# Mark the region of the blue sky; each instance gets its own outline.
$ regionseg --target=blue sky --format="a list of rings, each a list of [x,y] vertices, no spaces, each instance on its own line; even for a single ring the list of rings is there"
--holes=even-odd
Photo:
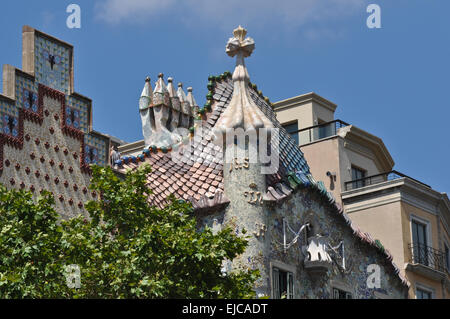
[[[359,127],[383,139],[395,162],[395,169],[430,185],[440,192],[450,192],[450,174],[448,168],[450,153],[449,131],[450,103],[448,99],[450,67],[450,0],[282,0],[274,1],[252,0],[184,0],[122,0],[22,1],[2,1],[0,15],[0,63],[21,67],[21,31],[23,25],[29,25],[70,43],[75,46],[75,90],[93,100],[93,129],[130,141],[142,139],[138,108],[138,99],[147,74],[155,81],[159,72],[173,77],[175,82],[183,82],[185,87],[192,86],[198,104],[204,105],[208,75],[233,70],[234,60],[225,55],[225,44],[238,23],[247,28],[256,45],[255,53],[246,61],[251,79],[272,102],[312,91],[338,104],[336,117]],[[369,3],[381,5],[382,29],[368,29],[366,8]],[[81,29],[68,29],[66,8],[71,2],[81,6]]]

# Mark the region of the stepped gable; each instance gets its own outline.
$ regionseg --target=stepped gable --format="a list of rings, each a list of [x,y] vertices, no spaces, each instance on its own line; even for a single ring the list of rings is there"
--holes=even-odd
[[[57,211],[64,217],[71,217],[84,212],[83,206],[86,201],[94,198],[98,195],[87,190],[90,180],[90,164],[108,165],[109,159],[110,138],[92,130],[92,100],[73,91],[73,46],[28,26],[24,26],[22,33],[23,44],[22,55],[22,70],[6,64],[3,68],[3,94],[0,94],[0,183],[10,188],[30,190],[37,196],[44,190],[51,192],[55,198]]]

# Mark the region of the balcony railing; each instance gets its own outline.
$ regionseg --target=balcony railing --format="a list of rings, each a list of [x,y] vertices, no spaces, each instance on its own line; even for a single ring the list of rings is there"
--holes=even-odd
[[[415,264],[420,264],[441,272],[446,273],[447,271],[445,263],[445,254],[441,251],[425,245],[421,244],[409,244],[409,248],[411,253],[410,263]]]
[[[314,141],[336,135],[339,129],[343,127],[350,125],[345,122],[338,119],[333,121],[313,126],[309,127],[296,131],[290,133],[291,135],[298,134],[299,145],[302,145],[314,142]]]
[[[401,178],[407,178],[423,185],[429,188],[431,188],[430,186],[410,177],[399,172],[394,170],[391,171],[370,176],[355,180],[345,182],[345,190],[347,191],[355,189],[384,182],[393,180]]]

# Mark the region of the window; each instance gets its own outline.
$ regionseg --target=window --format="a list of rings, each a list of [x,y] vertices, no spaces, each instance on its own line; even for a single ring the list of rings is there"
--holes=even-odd
[[[413,259],[414,263],[419,263],[424,265],[428,265],[428,253],[427,230],[427,225],[416,220],[412,220],[412,229],[413,251]]]
[[[333,288],[333,299],[352,299],[352,294],[348,292],[337,288]]]
[[[274,299],[293,299],[294,296],[293,291],[293,275],[291,272],[285,271],[275,267],[272,268],[273,291],[273,295]]]
[[[298,146],[299,142],[299,136],[297,130],[298,132],[298,123],[296,120],[296,122],[289,124],[282,125],[284,126],[282,127],[286,129],[286,130],[294,140],[297,144]]]
[[[432,292],[428,290],[420,288],[416,288],[416,299],[432,299]]]
[[[357,181],[352,183],[352,188],[354,189],[362,187],[366,186],[365,185],[365,180],[360,180],[366,177],[366,171],[357,167],[353,166],[352,167],[351,169],[352,173],[352,181]]]

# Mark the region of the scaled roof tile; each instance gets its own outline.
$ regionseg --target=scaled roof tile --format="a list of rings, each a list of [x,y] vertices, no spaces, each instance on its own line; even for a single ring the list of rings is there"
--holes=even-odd
[[[203,136],[195,135],[189,144],[180,147],[182,157],[174,161],[169,153],[164,154],[160,151],[151,154],[144,162],[129,163],[118,170],[134,169],[144,163],[150,163],[152,170],[148,179],[156,186],[153,190],[152,200],[157,206],[162,207],[168,195],[173,194],[178,198],[187,199],[182,194],[187,194],[190,201],[197,201],[202,196],[198,193],[200,189],[204,193],[208,190],[215,194],[224,192],[223,175],[222,148],[211,141],[211,130],[230,102],[233,92],[233,83],[230,76],[220,81],[215,81],[215,86],[213,90],[212,111],[206,114],[203,122]],[[286,186],[277,185],[289,171],[301,171],[305,174],[309,174],[309,168],[304,159],[302,152],[277,120],[271,106],[250,86],[249,91],[255,103],[280,132],[280,157],[280,166],[278,172],[272,175],[267,175],[267,184],[280,198],[287,196]],[[216,202],[219,206],[227,202],[222,194],[221,200]],[[214,202],[208,202],[208,205],[214,205]],[[201,205],[195,205],[199,210]],[[175,184],[182,188],[175,187]]]

